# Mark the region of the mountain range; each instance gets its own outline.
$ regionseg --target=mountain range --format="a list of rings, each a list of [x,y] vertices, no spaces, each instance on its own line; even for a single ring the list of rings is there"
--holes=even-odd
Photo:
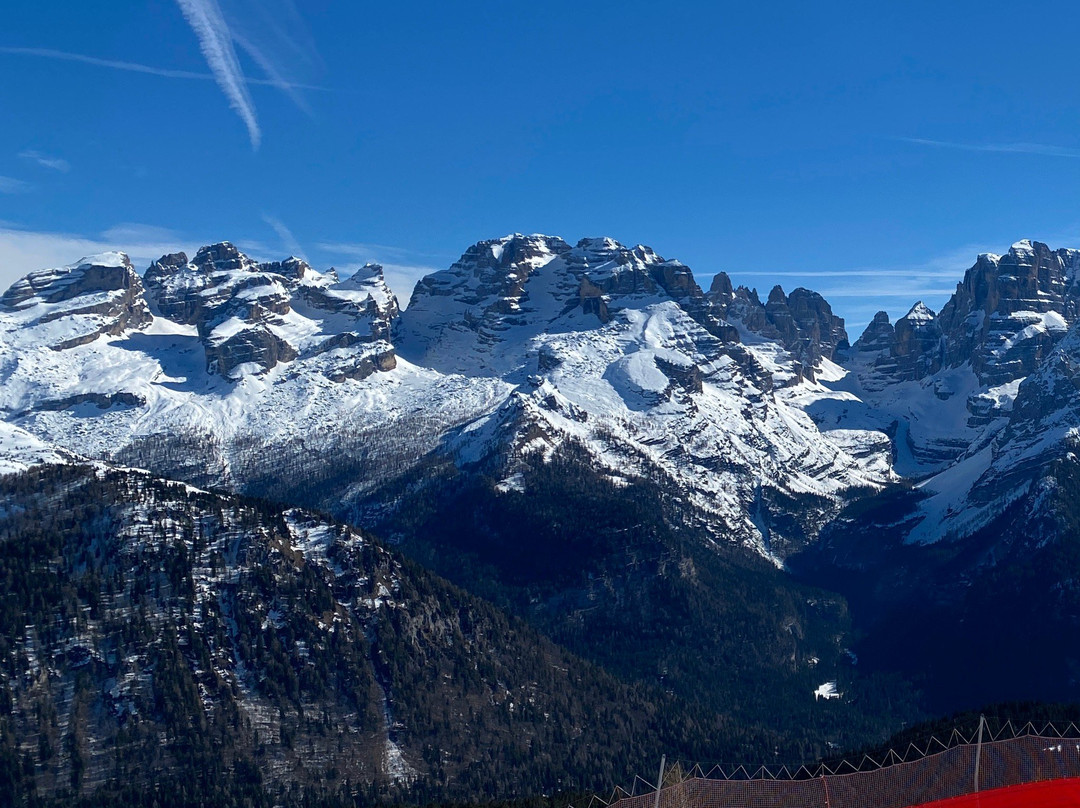
[[[1080,675],[1080,516],[1076,459],[1080,419],[1080,252],[1020,240],[1003,255],[981,254],[938,314],[919,302],[894,323],[881,311],[855,341],[817,292],[774,287],[765,299],[719,272],[705,291],[685,264],[609,240],[515,235],[474,244],[449,268],[423,278],[402,308],[372,263],[344,281],[297,258],[259,264],[226,242],[161,258],[140,274],[120,252],[26,275],[0,297],[0,471],[4,472],[5,571],[10,582],[62,571],[59,582],[23,585],[4,632],[8,714],[3,736],[23,788],[88,793],[124,778],[101,761],[163,732],[185,749],[153,764],[176,773],[198,753],[257,774],[267,790],[324,782],[326,772],[373,793],[500,797],[557,788],[597,788],[639,768],[659,749],[716,760],[723,754],[810,758],[880,738],[921,713],[975,706],[973,699],[1074,697]],[[814,687],[837,679],[847,695],[839,704],[815,704]],[[201,747],[191,739],[190,715],[217,729]],[[546,670],[584,670],[574,687],[558,683]],[[142,629],[121,630],[135,609]]]

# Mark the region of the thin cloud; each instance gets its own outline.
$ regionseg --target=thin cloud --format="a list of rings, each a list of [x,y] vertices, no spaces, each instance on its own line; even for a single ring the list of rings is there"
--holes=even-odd
[[[100,58],[88,55],[45,48],[0,46],[0,53],[5,54],[31,56],[86,64],[94,66],[175,79],[206,81],[216,81],[214,74],[163,68],[138,63]],[[247,84],[252,85],[276,87],[280,89],[325,91],[329,88],[316,85],[293,82],[288,82],[284,85],[279,81],[255,78],[246,78]]]
[[[942,141],[920,138],[899,138],[904,142],[923,146],[981,152],[1023,154],[1045,156],[1073,158],[1080,158],[1080,149],[1065,147],[1049,144],[1021,142],[1017,143],[991,144],[984,144]]]
[[[262,136],[255,105],[249,91],[249,85],[272,86],[286,93],[299,109],[311,116],[311,111],[300,91],[327,89],[300,79],[305,71],[309,74],[322,65],[301,17],[292,0],[176,0],[184,18],[196,35],[203,56],[211,73],[172,69],[45,48],[0,46],[0,53],[32,56],[68,61],[168,78],[216,82],[246,127],[252,147],[258,149]],[[264,74],[263,78],[252,79],[245,76],[234,44],[239,47]]]
[[[19,153],[20,158],[33,162],[43,167],[51,169],[63,173],[67,173],[70,169],[70,164],[63,158],[51,156],[35,150],[26,150]]]
[[[886,310],[893,319],[906,313],[914,302],[920,299],[936,311],[946,302],[980,253],[988,252],[987,245],[995,241],[979,243],[969,243],[905,265],[891,263],[883,266],[869,266],[832,269],[734,271],[729,273],[734,284],[752,285],[746,281],[762,278],[767,287],[778,280],[785,279],[784,288],[789,291],[796,286],[803,286],[819,293],[832,304],[834,313],[844,318],[849,329],[861,329],[877,311]]]
[[[301,82],[295,80],[297,70],[311,69],[320,64],[303,21],[292,0],[221,0],[176,0],[198,38],[203,54],[212,72],[229,101],[245,123],[254,148],[258,147],[261,137],[254,106],[247,91],[248,80],[243,73],[233,44],[238,45],[265,75],[265,82],[285,92],[299,108],[310,116],[311,111],[300,92]]]
[[[413,291],[421,279],[437,271],[437,268],[423,265],[411,265],[379,262],[383,268],[384,278],[387,285],[397,298],[402,307],[407,306]],[[355,273],[361,265],[357,264],[343,269],[342,275]]]
[[[122,225],[109,230],[97,237],[62,232],[25,230],[12,223],[0,223],[0,290],[5,289],[27,273],[44,268],[69,265],[85,256],[113,250],[125,251],[137,269],[142,270],[162,255],[183,250],[182,240],[167,230],[137,225]],[[128,238],[140,234],[137,228],[143,228],[141,236],[155,236],[141,240]]]
[[[777,271],[760,270],[748,271],[740,271],[738,275],[749,277],[817,277],[821,278],[836,277],[873,277],[892,276],[910,278],[934,278],[939,277],[947,270],[917,270],[867,268],[863,269],[841,270]]]
[[[439,253],[425,252],[403,247],[366,242],[322,242],[316,245],[319,249],[333,255],[343,255],[361,259],[368,259],[373,255],[391,256],[407,260],[422,258],[431,258],[445,260],[448,265],[453,259]]]
[[[293,234],[285,224],[275,217],[264,213],[262,216],[263,220],[276,232],[284,247],[290,252],[292,256],[301,258],[307,260],[306,256],[298,241]]]
[[[101,238],[107,242],[117,244],[179,244],[182,240],[181,236],[175,231],[169,228],[146,224],[125,222],[113,226],[102,233]]]
[[[440,269],[424,259],[436,258],[437,256],[400,247],[360,242],[321,242],[316,245],[316,249],[333,263],[333,258],[347,258],[347,262],[337,267],[344,278],[353,274],[366,262],[382,264],[385,281],[403,306],[407,304],[418,281]]]
[[[29,192],[33,187],[28,183],[17,179],[4,176],[0,176],[0,193],[5,194],[14,194]]]
[[[920,287],[898,290],[884,290],[876,289],[871,291],[864,289],[854,289],[846,287],[832,289],[826,288],[818,291],[826,300],[832,297],[843,298],[853,297],[858,298],[872,297],[877,298],[905,298],[914,300],[916,298],[933,298],[952,295],[955,291],[955,287],[931,288]]]
[[[230,104],[240,117],[247,128],[252,147],[257,150],[261,141],[261,132],[252,100],[232,42],[232,36],[216,0],[176,0],[182,12],[198,38],[202,52],[211,71]]]

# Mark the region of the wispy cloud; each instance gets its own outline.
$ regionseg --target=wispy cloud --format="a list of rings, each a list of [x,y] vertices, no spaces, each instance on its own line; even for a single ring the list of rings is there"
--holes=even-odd
[[[739,271],[739,275],[745,277],[759,277],[780,278],[787,277],[798,278],[813,277],[820,278],[843,277],[885,277],[889,276],[911,278],[935,278],[941,275],[941,270],[915,270],[894,269],[866,268],[864,269],[834,270],[782,271],[756,270],[752,271]]]
[[[64,173],[70,171],[70,165],[67,160],[59,157],[51,156],[35,150],[26,150],[19,154],[20,158],[33,162],[43,167]]]
[[[373,256],[377,256],[411,260],[422,258],[435,259],[449,263],[452,259],[440,253],[423,252],[414,249],[368,242],[321,242],[317,245],[319,249],[331,254],[349,256],[363,260],[374,260]]]
[[[943,141],[921,138],[913,138],[903,137],[901,141],[917,145],[942,148],[981,152],[1023,154],[1045,156],[1073,158],[1080,158],[1080,149],[1066,147],[1048,144],[1024,142],[1012,143],[986,144]]]
[[[360,242],[321,242],[315,246],[328,262],[335,263],[343,276],[351,275],[365,263],[371,262],[382,264],[386,282],[402,304],[406,306],[418,281],[429,274],[438,271],[441,267],[433,265],[438,256],[401,247]]]
[[[100,236],[103,241],[119,245],[128,244],[180,244],[183,240],[179,233],[169,228],[141,223],[124,222],[116,225],[104,231]]]
[[[254,104],[250,96],[242,70],[232,43],[232,36],[216,0],[176,0],[183,13],[199,40],[200,47],[210,69],[232,108],[237,112],[247,128],[252,147],[257,149],[261,141],[261,132],[256,116]]]
[[[292,0],[221,0],[176,0],[199,40],[201,49],[215,78],[233,107],[247,126],[253,147],[257,149],[261,135],[253,103],[247,91],[248,80],[243,73],[233,45],[239,46],[265,75],[265,82],[285,92],[301,110],[310,115],[311,111],[300,92],[302,84],[295,79],[298,71],[316,66],[319,60],[302,19]]]
[[[253,148],[258,149],[262,136],[255,105],[249,91],[249,85],[272,86],[286,93],[301,110],[311,116],[311,110],[300,91],[327,89],[304,79],[322,66],[303,21],[292,0],[175,0],[184,18],[196,35],[202,55],[210,69],[209,73],[167,68],[41,47],[0,46],[0,53],[61,60],[173,79],[215,81],[223,92],[230,106],[243,121]],[[244,73],[234,44],[240,48],[265,75],[261,78],[249,78]]]
[[[284,248],[293,256],[308,260],[301,246],[288,227],[279,219],[265,213],[261,217],[277,234]]]
[[[938,288],[914,286],[908,288],[891,290],[877,289],[870,291],[866,289],[856,289],[845,287],[825,290],[822,294],[827,298],[901,298],[913,303],[916,299],[946,297],[952,294],[955,290],[955,286],[947,286]]]
[[[766,270],[734,271],[730,273],[734,283],[761,284],[767,288],[779,281],[789,293],[795,286],[803,286],[818,292],[832,304],[834,312],[845,319],[850,334],[853,340],[877,311],[886,310],[893,319],[905,314],[916,301],[921,300],[936,311],[941,308],[980,253],[987,252],[991,242],[970,243],[904,264],[890,262],[882,265],[800,270]]]
[[[80,63],[101,67],[176,79],[206,81],[216,81],[214,74],[192,71],[171,69],[124,61],[100,58],[88,55],[45,48],[0,46],[0,54],[23,55]],[[246,78],[247,84],[252,85],[276,87],[280,89],[326,91],[326,87],[307,83],[288,82],[283,86],[281,82],[268,79]]]
[[[14,194],[29,192],[33,187],[28,183],[17,179],[4,176],[0,176],[0,194]]]
[[[68,265],[85,256],[112,250],[119,250],[128,254],[136,268],[140,271],[163,254],[185,249],[184,241],[178,235],[166,229],[134,224],[119,225],[97,236],[89,236],[62,232],[25,230],[12,223],[0,222],[0,291],[9,287],[13,282],[32,271],[44,268]]]

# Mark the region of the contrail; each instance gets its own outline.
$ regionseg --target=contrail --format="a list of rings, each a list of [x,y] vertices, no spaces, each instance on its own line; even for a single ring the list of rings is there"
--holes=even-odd
[[[258,124],[253,103],[250,97],[237,56],[232,44],[232,37],[216,0],[177,0],[178,5],[199,39],[201,50],[217,82],[225,94],[231,106],[239,115],[246,125],[253,148],[257,149],[261,140],[261,131]]]
[[[974,151],[998,153],[1010,153],[1075,158],[1080,158],[1080,150],[1048,144],[1020,142],[1016,143],[984,144],[942,141],[920,138],[900,138],[901,141],[918,145]]]
[[[297,90],[296,86],[287,81],[262,51],[246,38],[234,33],[233,36],[237,44],[261,67],[268,77],[265,82],[285,92],[297,106],[301,110],[311,118],[312,113],[310,108]]]
[[[292,233],[286,225],[274,216],[265,213],[261,216],[265,222],[273,228],[281,240],[286,249],[290,251],[292,256],[307,260],[305,253]]]
[[[95,66],[176,79],[208,81],[216,81],[215,75],[208,73],[162,68],[145,64],[101,58],[88,55],[46,48],[28,47],[0,46],[0,54],[25,55],[87,64]],[[248,85],[271,86],[281,89],[327,91],[327,87],[277,80],[246,78]]]

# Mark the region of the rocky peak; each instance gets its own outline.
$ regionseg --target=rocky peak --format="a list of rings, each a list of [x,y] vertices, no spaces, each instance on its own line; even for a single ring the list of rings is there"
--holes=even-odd
[[[921,325],[928,323],[936,318],[935,312],[927,306],[921,300],[916,302],[908,312],[902,319],[914,327],[921,327]]]
[[[816,365],[819,358],[832,359],[837,351],[848,347],[848,340],[844,319],[834,315],[830,305],[821,294],[798,286],[788,297],[787,304],[798,330],[800,342],[805,343],[804,354],[805,359]]]
[[[853,347],[856,351],[865,352],[877,352],[888,351],[892,343],[894,335],[894,328],[886,311],[879,311],[875,315]]]
[[[408,308],[403,313],[395,340],[411,360],[447,371],[477,373],[479,367],[505,372],[509,367],[525,363],[527,341],[545,332],[558,318],[571,317],[574,329],[602,327],[622,309],[646,306],[661,300],[676,300],[685,312],[714,335],[727,340],[738,340],[737,331],[721,318],[696,282],[690,268],[680,262],[663,258],[646,245],[627,247],[610,238],[584,238],[571,247],[559,237],[515,235],[476,244],[448,269],[428,276],[417,284]]]
[[[725,304],[729,305],[734,296],[734,290],[732,282],[729,276],[724,272],[718,272],[713,278],[707,295],[721,305]]]
[[[776,285],[771,289],[765,304],[765,309],[768,321],[770,322],[785,346],[798,339],[798,331],[788,305],[787,297],[780,285]]]
[[[191,261],[192,265],[205,272],[240,270],[253,270],[257,267],[257,263],[244,254],[230,242],[226,241],[202,247]]]
[[[744,286],[733,289],[730,279],[724,272],[714,276],[707,298],[715,305],[720,316],[742,325],[747,331],[781,343],[800,363],[802,368],[798,376],[813,376],[813,369],[823,358],[832,359],[838,349],[847,348],[847,337],[843,319],[835,316],[828,302],[820,294],[800,287],[787,294],[779,284],[771,289],[766,302],[762,303],[756,289],[750,289]]]
[[[111,252],[84,258],[72,265],[33,272],[13,284],[0,298],[0,307],[19,312],[18,318],[23,324],[39,326],[48,333],[43,336],[53,348],[58,350],[88,343],[103,335],[119,335],[126,330],[145,327],[152,319],[143,295],[143,285],[125,253]]]
[[[568,269],[578,281],[578,299],[583,311],[594,314],[603,322],[608,322],[613,311],[628,303],[619,299],[646,296],[668,297],[677,301],[691,317],[715,336],[725,341],[738,342],[738,330],[725,321],[723,314],[698,285],[691,269],[680,261],[665,259],[648,246],[638,245],[630,249],[611,238],[581,240],[565,258]]]
[[[122,253],[104,253],[99,255],[84,257],[76,264],[33,272],[15,282],[0,298],[0,303],[12,309],[39,302],[54,304],[64,302],[89,294],[129,289],[139,285],[139,280],[127,256]]]
[[[502,314],[514,313],[520,309],[525,283],[536,270],[551,261],[553,257],[567,252],[571,249],[561,238],[538,235],[515,235],[479,242],[468,249],[449,269],[426,276],[417,284],[410,302],[410,308],[429,297],[442,298],[453,297],[471,308]]]
[[[260,271],[268,272],[298,281],[303,279],[313,271],[310,265],[305,261],[294,256],[280,262],[272,262],[260,264],[259,267]]]
[[[305,353],[315,353],[362,344],[378,343],[379,362],[363,364],[364,369],[386,369],[394,365],[392,347],[387,344],[391,323],[398,313],[397,301],[385,285],[381,266],[366,267],[359,279],[336,284],[336,274],[321,275],[301,259],[293,257],[279,262],[257,263],[228,242],[202,247],[189,264],[184,253],[165,256],[152,264],[145,276],[150,297],[161,315],[177,322],[195,326],[205,349],[208,369],[227,377],[268,370],[283,361],[290,361]],[[293,310],[301,303],[302,313]],[[337,368],[330,375],[340,375]]]
[[[787,302],[787,297],[779,283],[771,289],[767,299],[766,306],[770,304],[774,306],[786,306]]]
[[[1080,251],[1064,249],[1052,250],[1044,243],[1022,239],[1011,246],[1005,255],[982,254],[968,271],[940,315],[941,328],[946,340],[945,363],[953,367],[969,360],[983,384],[998,385],[1026,376],[1048,352],[1080,314],[1080,290],[1077,285]]]
[[[879,360],[879,370],[886,370],[897,381],[920,379],[938,371],[942,366],[942,333],[935,313],[919,300],[905,316],[898,319],[893,328],[893,337],[888,356]]]
[[[361,267],[350,277],[343,281],[335,281],[336,274],[323,276],[332,282],[324,284],[307,284],[298,286],[298,290],[311,305],[321,310],[349,315],[368,324],[367,341],[389,340],[391,327],[400,313],[398,300],[386,284],[382,264],[368,263]],[[355,326],[350,331],[359,333]]]
[[[633,248],[628,248],[611,238],[588,238],[580,240],[576,246],[567,256],[567,264],[571,272],[584,287],[583,295],[624,296],[655,295],[662,288],[659,277],[654,277],[654,270],[665,265],[672,271],[668,279],[673,288],[681,287],[686,288],[686,279],[676,280],[680,267],[688,275],[689,270],[677,262],[666,262],[650,248],[639,245]],[[692,274],[688,280],[693,284]]]

